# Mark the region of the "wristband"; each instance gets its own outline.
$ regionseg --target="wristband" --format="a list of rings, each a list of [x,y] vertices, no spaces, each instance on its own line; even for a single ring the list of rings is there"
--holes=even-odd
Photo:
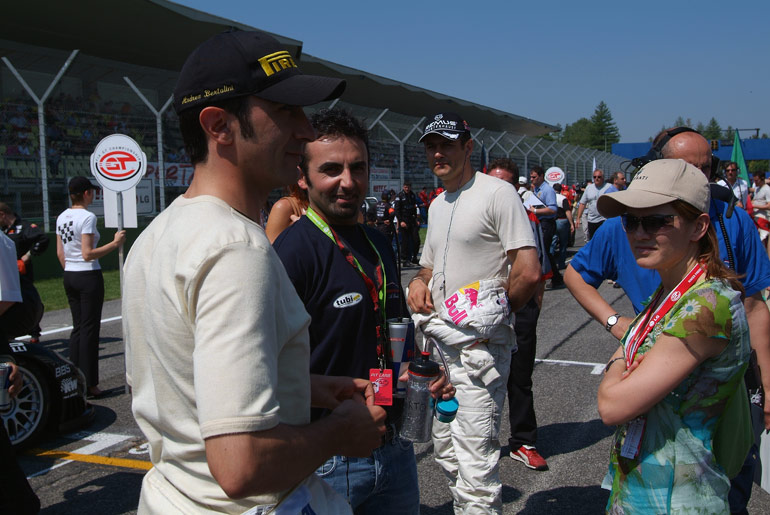
[[[419,276],[415,276],[409,281],[408,285],[409,285],[416,280],[420,280],[422,282],[427,286],[428,284],[423,278]]]
[[[606,374],[610,368],[613,363],[619,360],[621,360],[625,358],[621,356],[622,357],[617,357],[609,361],[605,367],[604,372]]]

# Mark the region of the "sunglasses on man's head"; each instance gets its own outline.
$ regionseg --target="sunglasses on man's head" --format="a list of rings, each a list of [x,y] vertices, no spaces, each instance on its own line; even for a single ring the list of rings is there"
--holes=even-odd
[[[672,224],[674,220],[678,215],[668,214],[669,215],[658,214],[638,217],[628,214],[623,214],[621,217],[623,227],[626,232],[633,232],[641,225],[644,231],[649,234],[652,234],[664,227]]]

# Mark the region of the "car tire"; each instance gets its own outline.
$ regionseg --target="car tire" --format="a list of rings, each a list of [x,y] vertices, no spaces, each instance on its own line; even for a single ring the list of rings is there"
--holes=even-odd
[[[12,400],[10,409],[2,414],[2,419],[11,442],[15,448],[24,448],[34,444],[47,429],[52,399],[48,378],[38,364],[26,359],[17,356],[17,365],[23,380],[22,388],[18,396]]]

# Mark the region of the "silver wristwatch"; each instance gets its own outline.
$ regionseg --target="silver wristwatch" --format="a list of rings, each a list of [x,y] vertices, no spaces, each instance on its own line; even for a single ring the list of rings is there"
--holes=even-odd
[[[609,316],[607,320],[605,326],[605,328],[609,333],[613,327],[618,323],[620,315],[616,313],[610,316]]]

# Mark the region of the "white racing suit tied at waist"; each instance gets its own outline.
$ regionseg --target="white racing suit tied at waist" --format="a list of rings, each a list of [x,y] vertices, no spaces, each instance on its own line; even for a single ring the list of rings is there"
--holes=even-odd
[[[457,416],[450,424],[433,420],[434,457],[447,476],[454,503],[454,514],[472,515],[481,514],[498,514],[502,512],[502,486],[499,476],[500,447],[498,438],[512,351],[516,348],[513,315],[509,312],[504,279],[474,282],[449,295],[443,307],[437,306],[441,312],[428,315],[413,314],[412,319],[426,337],[433,337],[444,354],[459,404]],[[435,352],[433,360],[439,360]]]
[[[439,307],[439,311],[428,315],[417,313],[412,315],[415,326],[421,330],[426,338],[433,337],[447,348],[447,358],[454,362],[458,356],[469,377],[481,380],[486,386],[500,377],[494,366],[494,360],[488,350],[489,336],[505,327],[511,332],[512,352],[516,350],[514,327],[514,315],[510,310],[507,298],[506,280],[502,278],[475,281],[446,296],[446,301]],[[496,337],[493,341],[502,341]]]

